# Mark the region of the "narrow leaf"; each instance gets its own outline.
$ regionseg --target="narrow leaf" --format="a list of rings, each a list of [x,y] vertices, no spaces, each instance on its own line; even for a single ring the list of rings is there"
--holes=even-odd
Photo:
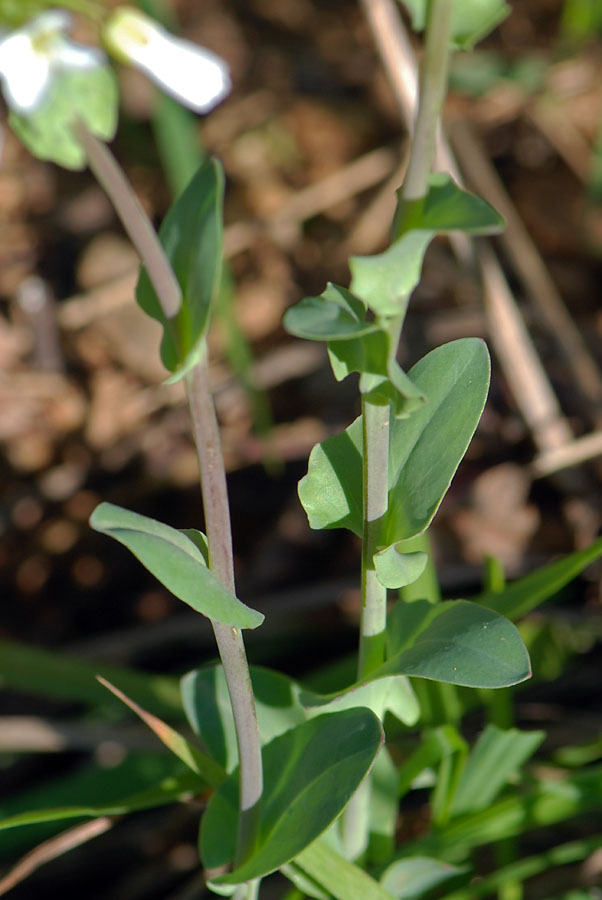
[[[383,887],[397,900],[412,900],[423,895],[449,880],[468,871],[468,867],[464,866],[460,867],[439,860],[426,857],[414,857],[410,859],[400,860],[387,867],[380,880]]]
[[[495,610],[512,619],[519,619],[546,600],[551,598],[585,569],[602,555],[602,538],[598,538],[587,548],[573,553],[557,561],[535,571],[517,580],[500,591],[480,595],[475,600],[487,608]]]
[[[337,900],[391,900],[395,896],[389,892],[362,869],[345,859],[322,840],[318,840],[313,843],[295,858],[295,863],[304,871],[327,890]]]
[[[121,815],[136,811],[187,799],[198,794],[206,788],[206,782],[191,772],[168,777],[156,785],[120,800],[102,804],[86,805],[79,805],[32,810],[0,818],[0,830],[20,826],[85,817],[95,818],[103,816]]]
[[[153,713],[184,719],[177,679],[136,671],[123,667],[102,664],[73,658],[62,652],[55,652],[7,641],[0,641],[0,687],[36,695],[92,705],[110,706],[113,710],[122,711],[123,706],[104,690],[96,680],[96,675],[101,674],[107,679],[120,684],[129,692],[136,695]]]
[[[470,754],[460,780],[454,799],[451,812],[453,816],[486,808],[494,801],[513,773],[518,771],[532,755],[545,738],[545,732],[541,731],[521,732],[516,729],[502,730],[493,725],[489,724],[480,736]]]
[[[132,512],[109,503],[101,503],[91,515],[90,524],[93,529],[110,536],[127,547],[140,562],[174,595],[197,611],[215,621],[239,628],[254,628],[262,623],[264,616],[241,603],[235,596],[229,593],[207,567],[206,560],[196,541],[192,540],[186,532],[179,531],[155,520]]]
[[[105,678],[97,675],[97,680],[102,684],[131,709],[146,723],[162,742],[169,749],[208,784],[213,787],[217,787],[226,779],[226,772],[212,759],[204,754],[178,732],[162,720],[145,710]]]
[[[163,325],[164,333],[161,348],[162,361],[168,370],[182,377],[202,355],[204,338],[208,328],[211,306],[219,284],[222,258],[222,205],[224,178],[221,166],[214,160],[206,159],[184,191],[172,205],[159,230],[159,237],[182,290],[182,306],[173,320],[166,317],[145,268],[142,267],[137,288],[137,301],[144,311]]]

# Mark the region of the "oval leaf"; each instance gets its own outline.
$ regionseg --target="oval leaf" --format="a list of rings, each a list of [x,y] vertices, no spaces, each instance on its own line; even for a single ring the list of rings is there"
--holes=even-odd
[[[432,520],[468,447],[483,411],[489,387],[490,365],[489,354],[483,341],[467,337],[436,348],[416,364],[409,373],[412,380],[428,398],[427,403],[405,420],[393,420],[391,424],[389,463],[389,507],[386,515],[382,545],[388,546],[424,531]]]
[[[226,590],[208,568],[202,550],[187,534],[150,518],[135,513],[109,503],[101,503],[91,515],[90,524],[93,529],[112,537],[127,547],[160,582],[177,597],[197,611],[217,622],[240,628],[254,628],[261,624],[264,618],[262,614],[244,605],[232,594]]]
[[[428,527],[468,446],[482,413],[489,385],[489,356],[483,341],[469,338],[451,342],[429,353],[410,370],[409,379],[428,401],[407,418],[392,420],[390,430],[389,473],[389,509],[384,519],[384,529],[381,544],[385,547],[414,536]],[[358,536],[362,536],[362,421],[360,416],[343,432],[314,447],[310,455],[308,473],[299,483],[299,497],[313,529],[346,527]]]
[[[425,615],[421,623],[412,623],[416,635],[411,645],[402,649],[373,673],[373,678],[394,674],[403,674],[471,687],[496,688],[511,686],[529,678],[531,673],[528,653],[517,628],[503,616],[469,601],[459,600],[444,603],[431,608]],[[411,608],[415,604],[406,604]]]
[[[287,863],[319,837],[339,815],[369,770],[380,747],[383,737],[380,722],[370,710],[360,708],[320,716],[295,728],[276,738],[263,749],[264,789],[261,804],[258,848],[255,854],[234,872],[216,879],[216,884],[234,884],[260,877]],[[200,841],[203,864],[211,869],[229,864],[234,858],[238,800],[238,775],[236,771],[212,796],[202,821]]]

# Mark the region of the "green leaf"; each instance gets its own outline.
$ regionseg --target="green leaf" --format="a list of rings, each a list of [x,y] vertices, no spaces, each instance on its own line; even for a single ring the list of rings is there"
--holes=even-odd
[[[95,530],[108,535],[126,546],[159,581],[178,598],[212,620],[240,628],[254,628],[262,623],[264,615],[247,607],[225,589],[209,569],[202,551],[199,547],[200,538],[192,541],[187,533],[179,531],[155,520],[132,512],[109,503],[101,503],[95,510],[90,519],[90,525]]]
[[[322,840],[317,840],[296,857],[295,864],[326,889],[337,900],[392,900],[393,896],[364,870],[345,859]]]
[[[399,818],[399,799],[397,793],[397,784],[398,780],[397,767],[385,747],[378,755],[370,775],[370,790],[368,815],[369,821],[369,840],[367,858],[369,865],[378,866],[387,863],[393,854],[396,846],[396,835]]]
[[[355,533],[358,537],[362,537],[362,421],[360,416],[343,432],[315,446],[310,453],[307,475],[299,482],[298,493],[312,529],[345,527]]]
[[[407,231],[382,253],[369,256],[355,256],[350,258],[349,263],[352,276],[350,291],[379,316],[401,317],[405,315],[410,295],[420,280],[424,255],[434,235],[434,230],[416,230]]]
[[[429,399],[426,405],[412,414],[408,420],[392,420],[390,436],[390,479],[389,506],[385,519],[382,544],[388,546],[424,531],[432,520],[467,449],[482,414],[489,386],[490,364],[486,345],[478,339],[466,338],[446,344],[429,353],[410,370],[410,377]]]
[[[122,667],[72,658],[63,652],[54,652],[7,641],[0,641],[0,688],[90,705],[110,707],[112,711],[122,712],[122,704],[105,691],[95,679],[99,673],[112,682],[116,682],[140,699],[155,714],[184,719],[177,679],[136,671]]]
[[[211,305],[217,291],[221,272],[223,225],[222,220],[223,172],[218,162],[209,159],[204,161],[188,186],[172,205],[159,230],[160,240],[182,290],[182,306],[173,320],[166,317],[145,268],[142,267],[137,288],[137,301],[144,311],[163,325],[164,332],[161,348],[161,357],[166,368],[175,374],[168,381],[178,380],[200,359],[204,350],[204,338],[209,326]]]
[[[496,234],[504,228],[505,222],[492,206],[483,199],[461,189],[448,174],[434,173],[429,176],[429,189],[426,197],[412,202],[404,201],[400,190],[394,226],[394,237],[391,246],[381,254],[351,257],[349,264],[352,275],[350,291],[378,316],[405,316],[410,295],[420,280],[424,255],[435,234],[459,230],[472,235]]]
[[[263,876],[293,859],[314,841],[339,815],[369,770],[380,747],[383,737],[379,720],[369,710],[361,708],[321,716],[298,726],[275,739],[263,749],[264,777],[264,791],[261,802],[258,847],[255,853],[232,873],[215,879],[217,884],[235,884]],[[212,869],[230,863],[234,857],[238,799],[238,772],[235,772],[212,796],[201,824],[201,854],[205,867]]]
[[[390,335],[384,330],[378,330],[357,340],[328,342],[329,356],[334,375],[340,381],[353,372],[361,373],[360,390],[362,394],[376,402],[392,402],[395,416],[404,417],[427,402],[425,396],[400,367],[390,350]]]
[[[414,621],[411,626],[415,635],[409,644],[372,673],[372,677],[396,674],[402,674],[471,687],[494,688],[507,687],[527,679],[531,674],[527,651],[516,627],[503,617],[474,603],[461,600],[444,603],[426,610],[422,604],[424,615],[421,622]],[[398,609],[408,608],[410,617],[415,615],[413,609],[420,601],[413,604],[399,604]]]
[[[511,6],[503,0],[462,0],[454,5],[452,23],[452,46],[461,49],[469,49],[477,42],[487,35],[511,13]],[[429,0],[400,0],[410,13],[414,30],[419,31],[425,29]]]
[[[445,827],[423,838],[408,842],[398,854],[398,858],[422,854],[446,858],[464,856],[473,848],[539,829],[554,825],[580,815],[599,810],[602,803],[602,766],[596,766],[570,774],[558,768],[547,778],[525,786],[521,793],[517,792],[496,801],[485,809],[453,818]]]
[[[374,555],[374,563],[378,579],[384,586],[390,589],[396,589],[407,586],[417,580],[424,571],[428,561],[428,555],[424,552],[420,551],[409,553],[404,553],[399,549],[401,545],[399,542],[378,552]]]
[[[382,886],[397,900],[412,900],[422,896],[447,881],[468,871],[468,867],[464,866],[460,867],[432,858],[418,856],[410,859],[400,860],[387,867],[380,880]]]
[[[65,68],[54,71],[49,92],[41,106],[26,116],[10,111],[9,122],[11,128],[34,155],[43,160],[50,160],[66,168],[78,170],[86,167],[86,152],[74,135],[72,128],[74,120],[81,119],[91,132],[102,140],[110,141],[115,133],[118,117],[118,86],[114,75],[109,67],[96,66],[87,68]]]
[[[434,233],[448,233],[452,231],[461,231],[472,236],[496,234],[505,228],[505,220],[489,203],[478,196],[461,189],[451,177],[444,173],[432,173],[429,177],[429,188],[427,196],[423,199],[409,202],[404,200],[401,189],[397,190],[398,206],[395,217],[395,234],[404,234],[409,228],[430,231]]]
[[[212,759],[204,754],[172,727],[157,717],[145,710],[123,692],[104,678],[97,676],[98,680],[109,690],[141,718],[170,750],[209,785],[216,788],[226,779],[226,772]]]
[[[484,809],[490,805],[505,786],[510,776],[519,770],[532,755],[545,738],[545,732],[541,731],[521,732],[516,729],[502,730],[489,723],[485,730],[480,736],[470,754],[460,780],[453,802],[451,812],[452,816]]]
[[[225,675],[222,666],[213,664],[190,672],[182,678],[181,685],[184,708],[191,726],[211,755],[226,770],[231,771],[238,762],[237,739]],[[250,670],[261,741],[264,744],[307,719],[305,712],[298,698],[299,686],[284,674],[253,665]]]
[[[343,287],[330,283],[320,296],[305,298],[286,312],[283,321],[284,326],[289,333],[309,340],[347,341],[378,330],[378,323],[366,321],[366,311],[362,303]]]
[[[575,578],[588,566],[602,556],[602,537],[583,550],[578,551],[533,572],[517,580],[499,592],[495,592],[479,595],[475,601],[512,619],[518,619],[548,599],[552,598],[566,585]]]
[[[409,681],[402,676],[389,677],[356,684],[345,690],[325,695],[306,690],[299,690],[299,701],[305,708],[308,717],[328,712],[333,712],[360,707],[365,707],[369,709],[382,720],[386,711],[391,710],[405,725],[412,726],[418,721],[420,710]]]
[[[389,471],[389,509],[383,521],[382,547],[387,547],[414,536],[428,527],[470,442],[483,410],[489,383],[489,356],[483,341],[467,338],[448,343],[432,351],[410,370],[409,377],[418,390],[428,398],[427,403],[408,418],[391,420],[390,432]],[[299,497],[313,529],[346,527],[360,537],[362,533],[362,423],[360,417],[343,432],[315,446],[310,454],[308,472],[299,484]]]
[[[79,805],[32,810],[0,818],[0,830],[21,826],[76,818],[121,815],[186,799],[192,795],[199,793],[207,787],[205,781],[197,775],[190,772],[167,777],[155,785],[120,800],[89,805]]]

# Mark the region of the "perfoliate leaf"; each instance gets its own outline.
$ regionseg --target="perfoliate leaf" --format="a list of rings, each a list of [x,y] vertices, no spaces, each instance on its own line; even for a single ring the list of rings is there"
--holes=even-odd
[[[66,168],[78,170],[86,167],[86,152],[74,135],[72,128],[74,120],[81,119],[91,132],[101,140],[110,141],[115,133],[118,117],[118,89],[114,74],[108,67],[94,66],[87,68],[65,68],[54,73],[48,94],[40,107],[26,116],[11,112],[9,118],[9,124],[19,138],[32,153],[40,159],[52,161]]]
[[[378,330],[378,323],[366,321],[366,311],[362,303],[345,288],[330,283],[320,296],[305,298],[285,313],[283,320],[283,325],[289,333],[311,340],[348,341]]]
[[[400,552],[399,548],[399,542],[377,552],[374,556],[374,563],[378,579],[384,586],[390,589],[396,589],[407,586],[417,580],[423,572],[428,562],[428,555],[424,552],[420,551],[409,553]]]
[[[442,233],[460,231],[474,236],[496,234],[505,228],[505,220],[486,200],[460,188],[449,175],[442,173],[432,173],[429,177],[429,189],[425,198],[417,201],[404,201],[401,189],[397,190],[398,198],[398,206],[395,216],[394,235],[401,235],[411,229],[416,229]]]
[[[197,611],[217,622],[240,628],[255,628],[265,619],[262,614],[246,606],[225,588],[207,567],[207,561],[198,545],[204,544],[200,537],[193,541],[186,532],[179,531],[155,520],[132,512],[109,503],[101,503],[91,515],[90,524],[93,529],[110,536],[127,547],[160,582],[177,597]]]
[[[483,410],[489,383],[489,356],[483,341],[468,338],[449,343],[431,352],[410,370],[409,379],[420,393],[429,399],[408,418],[393,419],[390,424],[389,476],[389,510],[383,518],[382,547],[386,547],[416,535],[428,527],[468,446]],[[362,536],[362,423],[360,417],[343,432],[314,447],[310,455],[308,473],[299,484],[299,496],[309,519],[310,526],[314,529],[344,527]]]
[[[433,230],[420,230],[416,228],[399,237],[387,250],[379,254],[368,256],[354,256],[350,258],[349,265],[352,275],[350,290],[378,316],[389,317],[400,317],[405,315],[410,296],[420,279],[424,254],[435,233]]]
[[[166,317],[145,268],[141,269],[136,295],[138,303],[145,312],[164,326],[164,332],[161,347],[161,355],[164,366],[173,373],[170,382],[180,379],[201,358],[204,351],[204,338],[209,326],[211,306],[218,288],[222,262],[222,206],[224,179],[222,168],[216,160],[206,159],[187,187],[172,205],[159,229],[159,238],[182,290],[182,306],[173,320]]]

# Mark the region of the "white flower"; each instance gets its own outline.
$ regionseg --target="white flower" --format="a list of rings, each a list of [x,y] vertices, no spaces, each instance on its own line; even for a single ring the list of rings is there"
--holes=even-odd
[[[176,38],[157,23],[134,8],[123,7],[117,9],[107,22],[103,34],[106,46],[114,55],[142,70],[165,91],[184,105],[197,112],[204,113],[212,109],[229,93],[231,85],[227,64],[214,53],[188,41]]]
[[[68,39],[65,34],[71,24],[71,15],[64,10],[54,9],[42,13],[20,28],[0,37],[0,79],[7,104],[18,114],[27,115],[39,107],[50,89],[54,75],[60,70],[89,68],[101,65],[105,56],[100,50],[82,45]]]

